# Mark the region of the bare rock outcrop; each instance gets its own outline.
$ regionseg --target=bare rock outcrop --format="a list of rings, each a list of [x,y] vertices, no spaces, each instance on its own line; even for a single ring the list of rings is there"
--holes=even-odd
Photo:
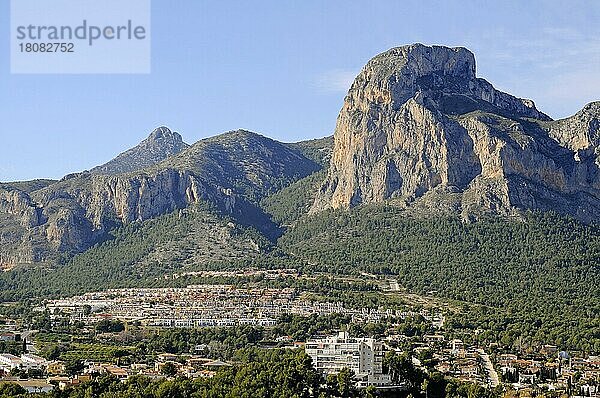
[[[168,127],[160,126],[153,131],[146,139],[136,146],[120,154],[110,161],[102,165],[93,168],[90,172],[94,174],[105,174],[109,175],[120,174],[140,170],[158,163],[166,159],[179,153],[189,147],[183,140],[179,133],[171,131]]]
[[[392,49],[375,57],[367,63],[350,88],[338,117],[334,138],[334,148],[328,175],[310,211],[314,212],[329,208],[346,208],[365,203],[377,203],[392,200],[407,206],[428,204],[429,209],[434,211],[440,207],[441,197],[452,198],[449,211],[460,212],[465,216],[482,212],[509,214],[522,209],[556,210],[588,222],[600,220],[600,198],[598,168],[600,112],[598,103],[591,104],[571,118],[555,121],[537,109],[531,100],[520,99],[497,90],[487,81],[476,77],[474,55],[466,49],[416,44]]]

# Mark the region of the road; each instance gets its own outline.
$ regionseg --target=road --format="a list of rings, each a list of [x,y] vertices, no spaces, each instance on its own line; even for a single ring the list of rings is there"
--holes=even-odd
[[[479,353],[483,363],[483,365],[486,371],[489,384],[493,388],[499,385],[499,380],[498,375],[493,366],[488,354],[482,349],[477,349],[478,353]]]
[[[27,340],[27,349],[29,353],[36,354],[38,353],[38,351],[34,344],[33,334],[37,332],[38,331],[32,330],[26,330],[21,333],[21,336],[22,340]]]

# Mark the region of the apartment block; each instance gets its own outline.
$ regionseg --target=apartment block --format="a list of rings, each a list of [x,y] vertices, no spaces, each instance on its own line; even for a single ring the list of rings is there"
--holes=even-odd
[[[307,340],[305,348],[306,352],[312,359],[314,367],[324,374],[335,374],[346,368],[354,372],[358,387],[377,386],[386,386],[391,384],[390,376],[383,373],[383,359],[385,352],[383,348],[383,343],[372,338],[353,338],[346,332],[340,332],[339,334],[321,339]]]

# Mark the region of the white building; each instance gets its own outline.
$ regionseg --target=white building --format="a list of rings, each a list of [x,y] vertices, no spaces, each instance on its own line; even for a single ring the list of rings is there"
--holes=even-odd
[[[20,358],[8,353],[0,354],[0,368],[7,373],[14,369],[23,368],[23,362]]]
[[[22,354],[20,358],[11,354],[5,353],[0,354],[0,369],[7,373],[14,369],[21,369],[25,370],[34,369],[45,370],[48,364],[47,360],[39,356],[31,354]]]
[[[340,332],[339,334],[322,339],[308,340],[305,347],[306,352],[312,359],[314,367],[324,374],[336,374],[345,367],[354,372],[359,387],[374,386],[385,386],[391,384],[390,375],[383,373],[383,363],[384,351],[382,343],[372,338],[351,338],[347,332]]]
[[[21,355],[21,359],[24,365],[29,368],[42,369],[42,370],[47,368],[48,362],[45,358],[30,353],[26,353]]]

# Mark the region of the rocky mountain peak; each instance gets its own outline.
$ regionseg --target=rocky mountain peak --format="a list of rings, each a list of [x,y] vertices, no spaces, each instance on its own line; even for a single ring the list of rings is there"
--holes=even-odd
[[[366,96],[374,105],[391,107],[396,110],[410,98],[416,98],[421,102],[448,114],[464,113],[478,109],[490,110],[495,113],[502,113],[545,120],[551,120],[548,116],[537,110],[533,101],[515,97],[497,90],[487,81],[476,77],[476,66],[474,54],[464,47],[426,46],[422,44],[412,44],[391,49],[372,58],[365,66],[357,77],[348,94],[351,102],[361,101],[357,94]]]
[[[478,212],[510,214],[519,209],[553,210],[572,215],[584,221],[600,220],[600,144],[598,103],[591,104],[571,118],[555,121],[537,109],[531,100],[521,99],[495,89],[489,82],[476,76],[475,58],[468,49],[414,44],[391,49],[372,58],[359,73],[349,90],[337,120],[334,136],[334,147],[328,174],[312,207],[313,212],[328,208],[346,208],[366,203],[378,203],[391,200],[400,205],[413,208],[420,206],[431,211],[444,210],[461,213],[465,216]]]
[[[175,144],[184,142],[180,134],[176,132],[171,131],[168,127],[164,126],[160,126],[153,130],[147,139],[149,141],[153,141],[159,143],[169,144],[171,142]]]
[[[171,131],[168,127],[160,126],[152,131],[150,135],[138,145],[118,155],[117,157],[103,165],[93,168],[90,172],[93,174],[104,174],[109,175],[132,172],[154,165],[170,157],[179,153],[190,146],[183,141],[179,133]]]
[[[372,58],[366,65],[363,70],[370,79],[387,80],[390,86],[397,89],[404,88],[407,95],[411,96],[423,86],[425,82],[421,80],[423,77],[435,75],[442,77],[454,77],[466,80],[475,79],[475,57],[468,49],[461,47],[452,48],[440,46],[426,46],[422,44],[413,44],[404,46],[393,48]]]

